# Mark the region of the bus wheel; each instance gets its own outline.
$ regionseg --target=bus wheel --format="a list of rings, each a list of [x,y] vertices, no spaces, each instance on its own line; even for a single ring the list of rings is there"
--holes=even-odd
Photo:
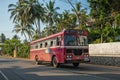
[[[79,63],[73,63],[74,68],[75,67],[78,67],[79,65]]]
[[[38,66],[39,62],[37,54],[35,57],[35,64],[37,64]]]
[[[53,57],[52,62],[53,67],[57,68],[57,66],[58,68],[60,64],[58,63],[56,57]]]

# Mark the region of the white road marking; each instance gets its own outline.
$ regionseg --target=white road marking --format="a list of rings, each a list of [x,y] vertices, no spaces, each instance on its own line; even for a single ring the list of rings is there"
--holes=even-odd
[[[7,80],[9,80],[4,73],[0,70],[1,75]]]

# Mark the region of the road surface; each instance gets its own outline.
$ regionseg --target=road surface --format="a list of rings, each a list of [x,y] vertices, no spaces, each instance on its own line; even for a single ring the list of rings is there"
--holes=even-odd
[[[120,80],[120,67],[106,66],[100,65],[86,64],[82,64],[82,62],[78,68],[74,68],[73,66],[69,64],[70,65],[63,65],[59,68],[54,68],[48,64],[39,65],[35,65],[35,63],[29,60],[21,59],[6,58],[0,57],[0,80]]]

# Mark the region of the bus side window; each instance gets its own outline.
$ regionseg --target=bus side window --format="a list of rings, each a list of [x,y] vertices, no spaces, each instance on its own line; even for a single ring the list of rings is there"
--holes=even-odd
[[[57,37],[57,46],[61,45],[61,37]]]
[[[42,48],[42,42],[40,45],[40,48]]]
[[[36,44],[35,47],[36,50],[38,48],[38,44]]]
[[[53,41],[51,41],[50,44],[50,46],[53,46]]]
[[[56,46],[57,45],[56,41],[57,43],[56,38],[54,38],[53,41],[53,46]]]
[[[45,42],[45,46],[46,48],[48,44],[46,43],[48,42]]]

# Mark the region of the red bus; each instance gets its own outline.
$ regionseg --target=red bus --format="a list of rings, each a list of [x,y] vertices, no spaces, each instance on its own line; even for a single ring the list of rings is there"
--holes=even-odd
[[[30,50],[30,59],[33,60],[34,60],[38,63],[44,62],[48,62],[52,63],[53,67],[59,67],[60,65],[61,64],[72,63],[74,67],[80,66],[79,65],[79,63],[84,62],[88,62],[90,61],[90,57],[88,51],[88,38],[87,40],[88,33],[86,31],[80,30],[74,30],[70,29],[68,30],[64,30],[58,33],[42,38],[39,39],[34,41],[30,42],[31,49]]]

